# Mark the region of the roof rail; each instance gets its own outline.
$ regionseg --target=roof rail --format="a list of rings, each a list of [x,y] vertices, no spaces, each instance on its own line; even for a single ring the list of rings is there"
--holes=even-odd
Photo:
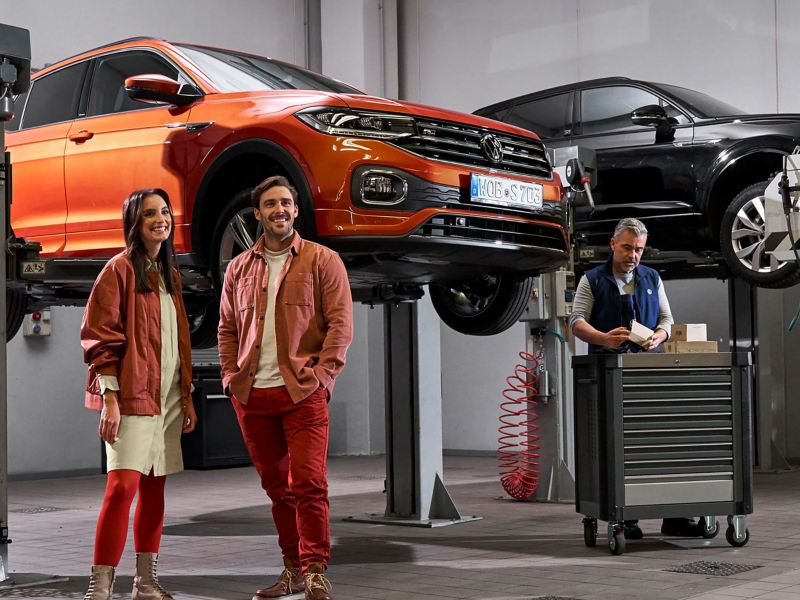
[[[111,46],[129,42],[149,40],[155,40],[164,41],[152,36],[136,36],[132,37],[107,43],[92,49],[81,52],[81,54],[88,52],[92,52]]]

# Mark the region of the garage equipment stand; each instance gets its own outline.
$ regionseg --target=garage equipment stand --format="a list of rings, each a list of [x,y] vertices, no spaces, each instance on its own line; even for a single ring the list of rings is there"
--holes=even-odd
[[[7,273],[6,265],[8,261],[7,242],[10,231],[9,221],[11,197],[9,155],[5,151],[5,121],[10,119],[14,108],[11,96],[27,91],[30,78],[30,39],[28,30],[0,23],[0,197],[3,201],[3,208],[0,212],[0,229],[3,233],[2,253],[6,260],[0,260],[0,280],[2,284],[0,291],[0,314],[6,315]],[[8,547],[10,543],[8,517],[8,439],[7,402],[7,357],[6,346],[7,340],[6,321],[4,317],[0,326],[0,591],[17,588],[68,581],[68,578],[37,574],[10,572]]]
[[[382,513],[345,517],[347,521],[423,527],[437,527],[482,519],[476,516],[461,516],[443,483],[440,345],[440,327],[438,318],[430,305],[426,303],[420,306],[417,301],[384,305],[386,380],[386,511]]]
[[[608,545],[612,554],[623,554],[625,546],[623,520],[700,516],[705,537],[714,537],[718,530],[716,515],[728,515],[726,537],[731,546],[742,546],[749,541],[745,515],[752,513],[752,417],[750,384],[753,374],[749,353],[668,354],[663,352],[632,354],[598,354],[574,357],[576,478],[576,510],[584,515],[584,537],[587,547],[596,545],[597,520],[608,521]]]

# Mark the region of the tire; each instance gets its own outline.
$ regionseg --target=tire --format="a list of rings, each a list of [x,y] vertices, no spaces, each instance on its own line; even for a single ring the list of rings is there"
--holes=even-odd
[[[624,531],[620,530],[619,532],[614,532],[614,534],[610,536],[608,540],[609,550],[612,555],[620,555],[624,553],[625,549],[625,542]]]
[[[235,195],[220,216],[214,229],[211,251],[209,255],[212,281],[218,296],[221,292],[224,279],[224,273],[228,263],[234,258],[251,247],[262,233],[262,227],[255,217],[253,209],[249,199],[249,188]]]
[[[597,535],[597,526],[596,522],[588,521],[585,520],[583,523],[584,527],[584,542],[587,547],[593,547],[596,545]]]
[[[749,529],[745,529],[745,536],[743,540],[736,540],[735,535],[735,529],[731,524],[726,530],[726,539],[731,546],[736,547],[741,547],[747,544],[749,540]]]
[[[698,525],[701,532],[701,536],[705,539],[711,539],[715,538],[718,534],[720,529],[718,520],[715,519],[713,526],[713,528],[709,530],[706,526],[706,520],[703,516],[699,520]]]
[[[485,336],[498,334],[510,328],[520,317],[528,304],[533,286],[533,278],[515,278],[509,275],[484,275],[476,279],[446,284],[430,284],[429,290],[434,308],[444,322],[455,331],[468,335]]]
[[[7,287],[6,292],[6,340],[9,341],[17,334],[23,322],[26,313],[27,303],[27,295],[24,289]]]
[[[736,196],[723,214],[720,233],[721,251],[729,268],[733,275],[756,286],[770,288],[786,288],[800,281],[800,267],[795,261],[781,262],[764,253],[765,225],[763,214],[763,195],[770,181],[763,181],[746,187]]]
[[[217,333],[219,318],[219,301],[215,298],[203,304],[191,309],[187,306],[187,314],[189,322],[191,343],[193,349],[205,349],[215,347],[218,343],[218,337]]]

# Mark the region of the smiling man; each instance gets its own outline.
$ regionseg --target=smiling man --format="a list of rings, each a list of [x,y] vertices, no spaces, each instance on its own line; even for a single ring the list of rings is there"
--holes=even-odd
[[[275,598],[304,591],[306,600],[331,600],[331,586],[324,574],[330,557],[329,508],[326,468],[329,418],[328,405],[336,376],[341,372],[352,336],[352,301],[345,267],[335,251],[302,239],[293,227],[298,214],[297,193],[284,176],[272,176],[256,186],[251,194],[255,217],[263,226],[264,232],[255,245],[235,258],[227,267],[220,306],[219,351],[224,390],[231,396],[247,448],[260,477],[262,487],[272,501],[272,510],[285,567],[274,585],[258,590],[252,598]]]

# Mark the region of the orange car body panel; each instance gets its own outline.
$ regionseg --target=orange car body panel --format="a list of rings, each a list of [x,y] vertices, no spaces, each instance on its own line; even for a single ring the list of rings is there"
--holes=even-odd
[[[419,178],[442,186],[469,187],[469,173],[480,173],[542,184],[544,201],[560,202],[563,194],[557,174],[550,179],[537,179],[502,171],[447,163],[419,156],[385,141],[360,137],[333,136],[319,132],[298,119],[294,113],[305,107],[327,106],[405,114],[455,122],[539,140],[530,132],[489,119],[422,105],[368,96],[301,90],[272,90],[264,92],[219,93],[208,77],[177,48],[165,42],[152,40],[120,43],[77,56],[36,73],[34,80],[62,66],[125,48],[153,48],[178,64],[206,95],[184,108],[157,105],[134,111],[94,117],[81,117],[65,123],[9,132],[6,138],[14,166],[14,201],[10,218],[16,235],[42,243],[44,256],[110,256],[122,246],[121,202],[132,189],[162,186],[170,195],[175,213],[175,251],[192,253],[192,216],[205,175],[222,153],[236,143],[251,140],[270,140],[285,149],[299,165],[312,191],[318,237],[404,236],[433,215],[442,213],[472,215],[468,210],[432,208],[409,212],[358,207],[350,199],[352,172],[361,165],[391,165]],[[535,223],[558,230],[567,247],[565,224],[538,218],[534,212],[529,217],[497,214],[497,218],[511,222]],[[184,126],[193,122],[210,125],[192,132]],[[69,140],[69,135],[91,133],[89,139]],[[230,198],[215,198],[220,210]]]

